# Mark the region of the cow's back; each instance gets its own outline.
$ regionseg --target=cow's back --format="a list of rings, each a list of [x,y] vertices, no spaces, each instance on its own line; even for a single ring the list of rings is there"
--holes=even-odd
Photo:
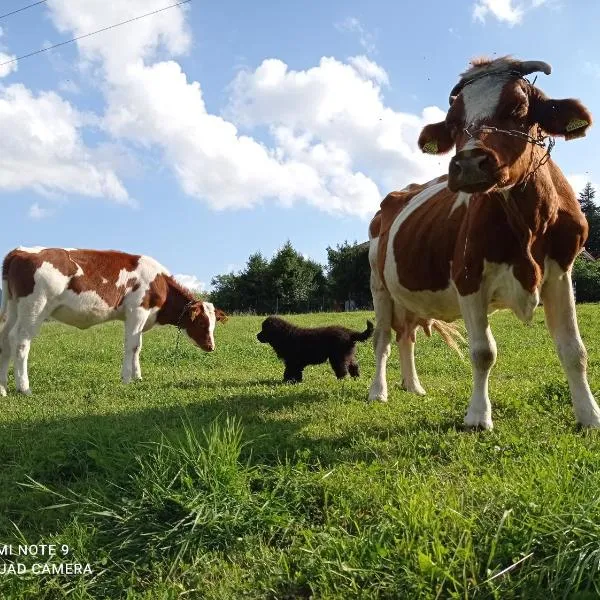
[[[17,248],[7,255],[3,264],[3,279],[7,280],[11,297],[16,300],[25,298],[46,304],[48,316],[82,329],[105,321],[122,318],[126,307],[142,306],[144,296],[157,277],[168,274],[167,270],[155,260],[149,257],[110,250],[67,249],[55,248]]]

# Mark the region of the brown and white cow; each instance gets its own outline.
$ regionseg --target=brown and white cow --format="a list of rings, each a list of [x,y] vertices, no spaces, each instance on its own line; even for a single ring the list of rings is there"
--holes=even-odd
[[[5,319],[4,327],[0,331],[0,396],[5,396],[10,358],[13,357],[17,390],[25,394],[30,394],[27,365],[30,343],[48,317],[82,329],[110,320],[123,320],[125,324],[125,352],[122,370],[122,380],[126,383],[134,379],[142,379],[139,358],[142,342],[142,333],[157,325],[172,324],[184,329],[190,338],[202,349],[209,352],[215,349],[214,332],[216,321],[226,320],[225,315],[210,303],[196,300],[191,293],[175,281],[166,268],[148,256],[127,254],[119,251],[107,251],[35,247],[31,248],[19,247],[5,257],[2,270],[2,307],[0,311],[0,320]]]
[[[600,410],[591,393],[586,376],[587,355],[578,330],[571,280],[571,266],[587,238],[588,226],[573,191],[557,165],[549,157],[544,136],[559,136],[569,139],[584,136],[592,121],[590,113],[577,99],[553,100],[523,77],[539,70],[549,75],[551,66],[539,61],[522,62],[508,57],[475,61],[450,94],[450,108],[444,121],[424,127],[418,142],[423,152],[444,153],[457,146],[446,176],[387,195],[370,225],[371,286],[377,319],[374,341],[377,370],[368,395],[371,400],[387,400],[386,366],[392,328],[396,331],[405,389],[424,395],[414,365],[414,334],[419,320],[439,319],[450,322],[462,316],[467,329],[473,373],[473,390],[465,422],[466,426],[488,428],[493,427],[488,387],[488,375],[496,359],[496,345],[488,323],[488,313],[498,308],[509,308],[524,322],[530,321],[541,296],[546,320],[568,380],[576,418],[582,425],[600,427]]]

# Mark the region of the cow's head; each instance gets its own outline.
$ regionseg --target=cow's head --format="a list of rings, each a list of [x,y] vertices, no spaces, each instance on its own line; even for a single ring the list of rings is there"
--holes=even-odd
[[[211,353],[215,348],[214,331],[217,320],[223,322],[227,320],[227,316],[219,309],[215,309],[212,303],[197,301],[188,306],[187,317],[184,321],[185,330],[190,338],[202,349]]]
[[[545,135],[563,137],[567,140],[584,136],[592,121],[589,111],[576,99],[557,100],[547,98],[544,93],[526,80],[523,76],[540,71],[550,75],[551,66],[541,61],[520,61],[505,57],[494,60],[475,61],[472,68],[465,72],[450,94],[450,108],[444,121],[426,126],[419,137],[419,147],[426,153],[446,153],[456,146],[456,155],[450,160],[448,186],[451,191],[486,192],[496,188],[511,187],[524,180],[540,164],[546,152],[546,148],[535,143]]]

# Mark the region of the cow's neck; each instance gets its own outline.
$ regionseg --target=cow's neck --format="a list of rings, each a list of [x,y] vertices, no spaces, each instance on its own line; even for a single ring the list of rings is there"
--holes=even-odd
[[[541,167],[523,183],[523,182],[500,192],[504,200],[502,203],[511,227],[525,230],[534,236],[538,233],[542,233],[557,216],[558,204],[556,192],[550,172],[550,165],[546,164]]]
[[[184,327],[189,317],[186,313],[190,303],[196,301],[191,293],[177,285],[167,279],[167,295],[164,303],[157,316],[157,321],[161,324],[169,324]]]

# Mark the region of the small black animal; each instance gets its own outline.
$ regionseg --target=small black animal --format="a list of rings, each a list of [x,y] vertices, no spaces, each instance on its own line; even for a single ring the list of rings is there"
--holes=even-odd
[[[341,326],[332,326],[312,328],[304,328],[296,326],[278,317],[270,316],[262,322],[262,329],[257,335],[258,342],[270,344],[279,358],[285,362],[284,381],[292,383],[301,382],[304,368],[311,364],[321,364],[328,359],[338,379],[344,378],[349,372],[352,377],[359,377],[359,367],[355,357],[355,345],[357,341],[365,341],[371,337],[374,328],[372,322],[367,321],[367,329],[363,332],[357,332]]]

